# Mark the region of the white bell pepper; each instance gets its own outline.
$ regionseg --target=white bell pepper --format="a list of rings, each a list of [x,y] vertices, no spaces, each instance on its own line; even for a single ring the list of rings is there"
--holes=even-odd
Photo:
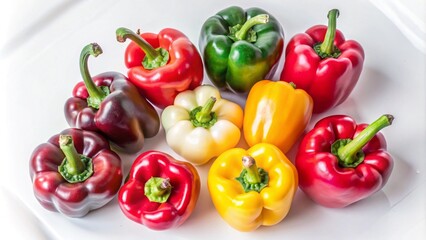
[[[219,155],[223,152],[236,146],[240,139],[243,120],[243,109],[237,104],[222,98],[218,89],[209,85],[202,85],[193,90],[189,90],[182,92],[175,97],[174,104],[165,108],[161,115],[162,125],[165,130],[167,143],[176,153],[180,155],[186,160],[196,165],[205,164],[211,159]]]

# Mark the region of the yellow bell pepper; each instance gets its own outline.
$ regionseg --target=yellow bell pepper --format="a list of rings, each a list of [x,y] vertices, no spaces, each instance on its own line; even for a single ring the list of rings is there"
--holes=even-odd
[[[240,231],[253,231],[262,225],[267,226],[272,226],[282,221],[289,211],[296,191],[298,186],[298,181],[297,170],[280,149],[271,144],[265,143],[260,143],[247,150],[240,148],[234,148],[226,151],[220,155],[213,163],[208,173],[208,188],[213,204],[222,218],[231,226]]]
[[[243,131],[244,137],[249,146],[263,142],[270,143],[278,147],[285,153],[291,148],[304,131],[311,118],[313,109],[313,101],[310,95],[301,89],[296,89],[294,85],[281,81],[262,80],[255,84],[250,91],[246,101],[243,124]]]

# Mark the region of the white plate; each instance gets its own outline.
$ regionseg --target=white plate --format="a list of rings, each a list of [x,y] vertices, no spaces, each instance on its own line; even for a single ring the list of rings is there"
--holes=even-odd
[[[7,230],[16,234],[16,239],[253,239],[422,239],[426,236],[425,199],[425,165],[426,151],[425,56],[417,45],[383,13],[368,1],[272,1],[186,1],[60,1],[30,2],[21,0],[12,3],[7,24],[7,31],[2,31],[1,54],[2,85],[1,104],[2,117],[1,132],[1,179],[3,200],[10,216],[6,222]],[[241,233],[231,228],[220,218],[211,201],[206,186],[206,177],[210,163],[198,168],[202,182],[200,198],[191,217],[179,228],[160,232],[152,231],[127,219],[121,212],[115,199],[106,206],[79,219],[71,219],[54,212],[50,212],[41,207],[33,196],[31,181],[28,172],[28,160],[33,149],[53,135],[68,127],[63,114],[64,101],[71,95],[72,88],[80,79],[78,60],[81,48],[88,43],[97,41],[102,47],[105,53],[89,61],[91,74],[113,70],[125,73],[123,54],[126,45],[115,41],[115,30],[120,26],[154,32],[166,27],[181,29],[197,46],[201,26],[207,17],[231,5],[246,7],[257,6],[265,9],[279,19],[284,29],[287,43],[291,36],[313,25],[327,23],[326,14],[332,8],[338,8],[341,12],[337,25],[348,39],[355,39],[363,45],[366,55],[364,69],[359,82],[351,96],[345,103],[326,113],[314,116],[308,130],[320,118],[333,114],[348,114],[360,122],[371,122],[383,113],[392,113],[395,117],[394,125],[382,131],[387,139],[389,152],[395,157],[395,167],[387,186],[371,197],[344,209],[328,209],[315,204],[300,191],[296,195],[289,215],[280,223],[272,227],[262,227],[252,233]],[[148,140],[143,150],[155,149],[167,152],[179,157],[167,147],[162,130],[155,138]],[[134,156],[122,155],[126,174]],[[287,155],[294,159],[294,149]]]

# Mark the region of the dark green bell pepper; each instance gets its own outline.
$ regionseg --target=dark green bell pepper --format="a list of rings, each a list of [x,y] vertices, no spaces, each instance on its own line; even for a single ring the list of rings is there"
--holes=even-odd
[[[199,43],[201,52],[203,56],[206,71],[210,79],[218,88],[223,89],[227,88],[238,93],[247,93],[255,83],[261,80],[272,78],[277,68],[283,50],[284,36],[282,28],[279,22],[272,16],[265,11],[259,8],[250,8],[246,10],[236,6],[232,6],[221,11],[206,20],[202,27]]]

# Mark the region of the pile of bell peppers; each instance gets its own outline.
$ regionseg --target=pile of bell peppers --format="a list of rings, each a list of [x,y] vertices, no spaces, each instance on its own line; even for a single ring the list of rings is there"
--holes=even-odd
[[[385,114],[369,125],[357,123],[348,115],[334,115],[321,118],[309,132],[307,128],[313,115],[325,112],[344,102],[353,90],[362,72],[365,51],[356,40],[346,40],[336,26],[339,10],[333,9],[328,12],[328,26],[316,25],[290,39],[286,47],[283,68],[278,81],[272,79],[277,70],[284,47],[284,32],[280,22],[265,10],[258,8],[243,9],[232,5],[205,20],[199,38],[200,53],[187,36],[179,30],[166,28],[157,33],[143,33],[122,27],[115,30],[118,43],[131,39],[124,53],[124,64],[128,69],[127,75],[111,71],[92,76],[89,72],[88,59],[102,54],[102,48],[94,42],[82,48],[79,63],[82,80],[76,84],[64,107],[65,118],[70,127],[36,147],[30,158],[30,173],[35,197],[44,208],[61,213],[69,217],[83,217],[91,211],[102,207],[118,194],[118,205],[126,217],[153,230],[164,230],[180,226],[187,220],[196,208],[201,186],[197,167],[211,162],[207,175],[207,186],[212,202],[218,213],[230,226],[240,231],[252,231],[261,226],[271,226],[280,223],[289,213],[298,187],[315,202],[326,207],[337,208],[345,207],[370,196],[381,189],[387,183],[393,168],[393,158],[387,150],[386,140],[380,130],[392,124],[394,116]],[[172,151],[182,158],[175,158],[167,153],[144,148],[145,138],[155,137],[162,127],[165,133],[165,141]],[[124,181],[120,153],[137,154]],[[245,108],[221,96],[221,92],[229,90],[245,100]],[[285,155],[294,147],[298,153],[293,161]],[[204,70],[213,84],[203,83]]]

